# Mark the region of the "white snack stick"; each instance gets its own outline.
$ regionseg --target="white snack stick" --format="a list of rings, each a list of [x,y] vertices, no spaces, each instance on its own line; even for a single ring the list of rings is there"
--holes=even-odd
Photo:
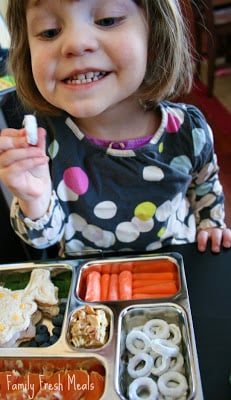
[[[27,140],[28,144],[35,145],[37,144],[38,138],[37,130],[38,128],[36,118],[34,115],[25,115],[24,117],[23,124],[24,128],[25,126],[27,136]]]

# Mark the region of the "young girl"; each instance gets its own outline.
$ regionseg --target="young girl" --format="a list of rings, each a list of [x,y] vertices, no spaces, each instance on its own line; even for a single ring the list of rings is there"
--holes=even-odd
[[[214,252],[220,251],[220,246],[231,247],[231,235],[224,223],[224,208],[222,188],[218,178],[218,169],[213,147],[212,133],[200,111],[191,105],[173,103],[169,100],[190,89],[192,78],[192,64],[186,29],[178,0],[9,0],[7,16],[12,41],[11,58],[18,93],[24,103],[39,116],[38,143],[35,147],[27,144],[25,130],[5,129],[0,135],[0,178],[14,195],[11,213],[12,224],[18,235],[31,245],[38,248],[45,248],[57,242],[61,242],[61,253],[67,255],[87,249],[117,250],[153,250],[169,244],[179,244],[197,241],[199,250],[204,251],[209,239]]]

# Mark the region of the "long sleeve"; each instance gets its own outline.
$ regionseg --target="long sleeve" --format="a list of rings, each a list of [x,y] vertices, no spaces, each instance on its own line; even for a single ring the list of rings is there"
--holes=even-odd
[[[17,198],[13,198],[11,209],[11,223],[13,228],[19,237],[23,240],[30,245],[39,249],[46,248],[60,241],[63,236],[64,229],[65,223],[65,216],[62,209],[59,201],[55,192],[53,190],[49,208],[48,212],[40,219],[35,221],[23,216],[18,203]]]
[[[194,151],[198,153],[196,169],[192,175],[192,181],[188,191],[188,197],[194,213],[197,229],[204,229],[214,227],[225,227],[224,218],[224,195],[222,186],[219,179],[219,169],[216,156],[214,149],[213,135],[211,129],[207,124],[207,122],[202,120],[203,121],[201,133],[197,136],[197,140],[194,140]],[[197,151],[202,148],[201,152]]]

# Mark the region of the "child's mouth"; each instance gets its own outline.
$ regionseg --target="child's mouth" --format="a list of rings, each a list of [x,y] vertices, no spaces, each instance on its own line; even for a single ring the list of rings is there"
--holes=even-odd
[[[107,73],[105,72],[96,71],[94,72],[90,72],[77,74],[72,76],[68,78],[64,81],[68,84],[72,84],[74,85],[79,84],[83,84],[95,82],[103,78]]]

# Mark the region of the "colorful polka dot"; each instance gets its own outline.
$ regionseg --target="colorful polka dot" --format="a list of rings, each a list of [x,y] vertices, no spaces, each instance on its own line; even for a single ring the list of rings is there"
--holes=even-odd
[[[166,130],[168,133],[174,133],[178,132],[179,129],[181,124],[178,118],[175,116],[169,113],[168,116],[168,121],[167,125]]]
[[[192,134],[194,146],[194,150],[195,156],[199,156],[202,151],[204,146],[206,142],[206,139],[204,130],[200,128],[195,128],[197,129],[193,129]]]
[[[72,190],[72,191],[78,195],[82,195],[87,192],[88,188],[89,182],[88,178],[86,174],[81,168],[77,167],[71,167],[67,169],[66,169],[63,176],[63,179],[67,187]]]
[[[154,203],[150,202],[144,202],[142,203],[141,203],[135,208],[134,215],[139,219],[142,221],[147,221],[154,217],[156,211],[156,207]]]
[[[174,133],[178,132],[179,129],[182,124],[183,124],[184,120],[184,115],[183,111],[176,108],[167,108],[168,116],[167,114],[168,120],[166,130],[167,133]]]
[[[190,160],[188,156],[183,155],[181,156],[180,156],[173,158],[170,164],[171,167],[174,168],[179,169],[177,170],[181,171],[186,174],[190,174],[191,168],[192,170],[192,165]]]
[[[59,145],[57,141],[55,139],[50,145],[48,149],[48,152],[51,159],[54,159],[56,156],[59,150]]]
[[[162,141],[159,145],[159,152],[160,154],[163,153],[164,149],[164,144]]]
[[[164,235],[166,231],[166,227],[162,227],[157,234],[157,236],[160,238],[164,236],[162,235]]]

